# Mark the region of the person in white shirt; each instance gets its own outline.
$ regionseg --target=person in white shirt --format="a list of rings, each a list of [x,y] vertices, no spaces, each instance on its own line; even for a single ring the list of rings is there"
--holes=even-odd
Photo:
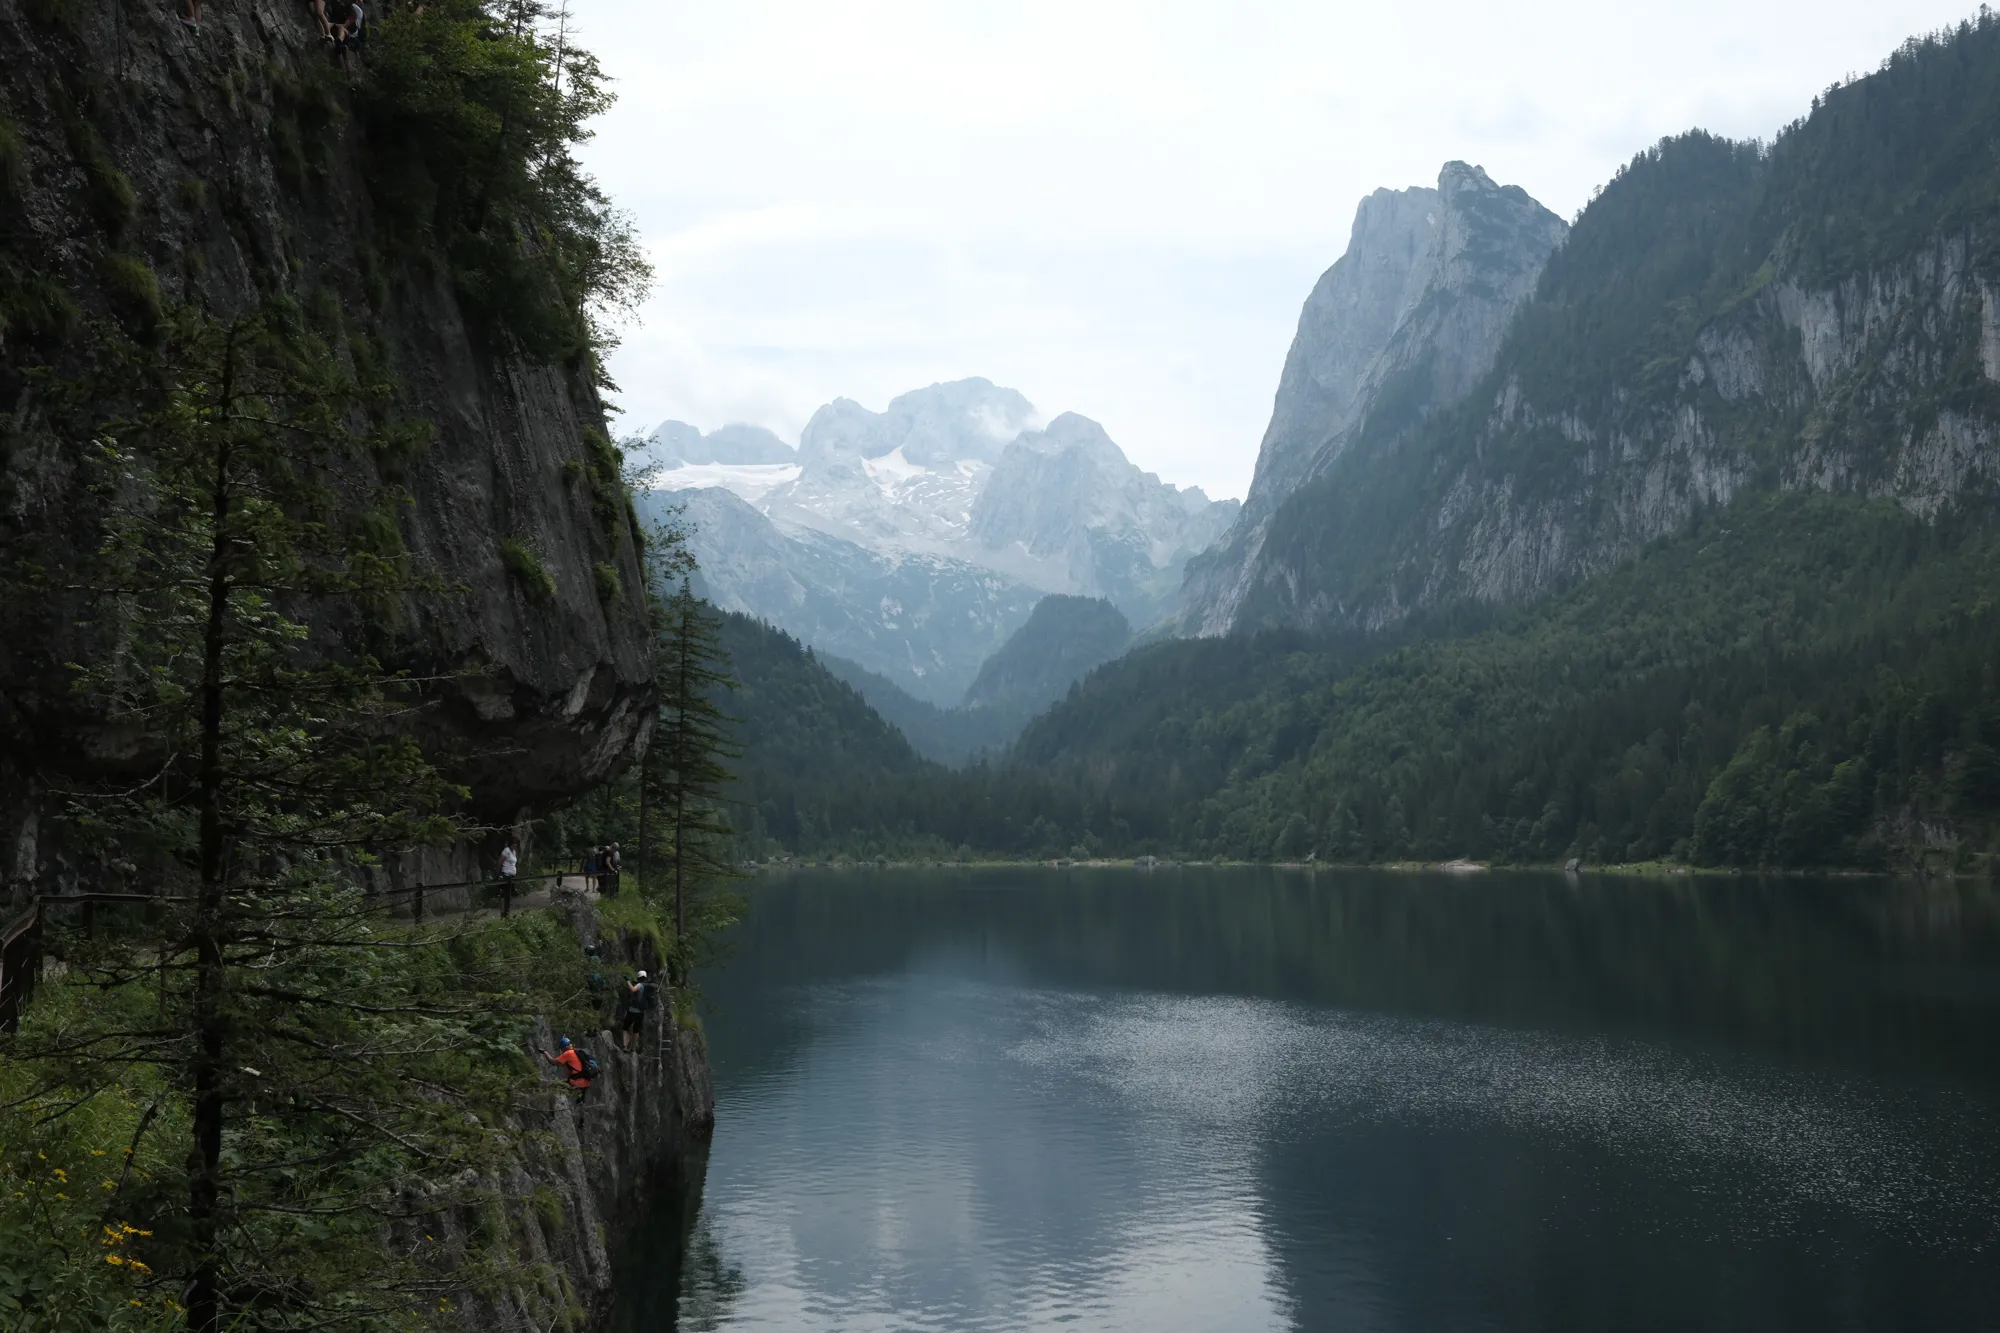
[[[499,860],[499,872],[502,883],[503,899],[502,917],[511,916],[511,903],[518,866],[518,853],[511,837],[503,847]]]

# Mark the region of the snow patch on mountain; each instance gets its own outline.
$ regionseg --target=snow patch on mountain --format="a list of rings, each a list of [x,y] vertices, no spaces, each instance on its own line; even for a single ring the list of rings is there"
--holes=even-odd
[[[1018,392],[975,377],[902,394],[878,414],[847,398],[826,404],[808,421],[795,452],[773,459],[768,441],[666,423],[647,443],[671,451],[680,464],[662,473],[658,484],[668,492],[727,491],[745,503],[739,509],[703,500],[693,549],[720,601],[775,623],[811,645],[828,647],[935,699],[941,680],[968,682],[991,650],[1042,593],[1103,597],[1139,625],[1153,624],[1169,611],[1187,560],[1226,531],[1240,506],[1172,486],[1134,465],[1098,423],[1069,412],[1048,421]],[[915,658],[891,643],[907,627],[911,562],[939,582]],[[880,632],[872,638],[843,629],[839,645],[817,637],[831,622],[818,614],[816,631],[801,611],[801,598],[823,607],[836,598]],[[748,513],[763,521],[757,579],[747,581],[749,566],[720,558],[740,545]],[[789,587],[772,573],[777,563],[830,561],[840,576],[829,584],[825,568],[791,568]],[[856,559],[847,547],[877,558],[876,566]],[[829,556],[828,539],[842,544],[841,554]]]

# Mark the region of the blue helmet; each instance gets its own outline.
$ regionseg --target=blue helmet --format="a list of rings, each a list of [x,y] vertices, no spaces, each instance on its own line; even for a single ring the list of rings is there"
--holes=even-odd
[[[564,1048],[568,1048],[572,1046],[572,1041],[567,1036],[560,1038],[559,1044]]]

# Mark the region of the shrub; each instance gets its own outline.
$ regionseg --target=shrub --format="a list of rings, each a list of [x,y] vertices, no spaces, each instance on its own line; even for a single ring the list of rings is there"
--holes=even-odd
[[[503,565],[514,578],[518,580],[531,600],[537,602],[545,602],[552,599],[557,591],[554,579],[544,568],[536,554],[520,541],[510,538],[500,543],[500,552]]]
[[[144,260],[132,255],[114,252],[105,256],[100,265],[100,277],[113,308],[139,336],[148,341],[157,333],[162,315],[162,305],[157,277]]]

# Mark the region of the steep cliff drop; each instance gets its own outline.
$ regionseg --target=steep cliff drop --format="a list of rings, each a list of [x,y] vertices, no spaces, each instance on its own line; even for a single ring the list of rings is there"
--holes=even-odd
[[[613,1261],[617,1238],[631,1233],[642,1209],[670,1205],[674,1196],[697,1189],[714,1120],[714,1097],[702,1032],[679,1022],[672,1006],[665,1006],[632,1053],[623,1053],[609,1029],[576,1040],[598,1060],[601,1073],[582,1102],[561,1091],[558,1073],[550,1070],[545,1122],[527,1127],[543,1131],[547,1151],[512,1162],[504,1193],[535,1202],[510,1219],[523,1259],[548,1266],[555,1279],[538,1290],[521,1288],[473,1302],[461,1310],[465,1327],[487,1333],[538,1333],[581,1311],[587,1328],[601,1326],[613,1303]],[[655,969],[661,965],[641,941],[605,933],[591,908],[573,901],[568,912],[580,938],[604,948],[606,958]],[[555,1035],[543,1024],[536,1036],[544,1049],[554,1045]],[[452,1246],[463,1251],[467,1237],[452,1236]]]
[[[341,488],[354,493],[393,480],[408,496],[391,537],[449,590],[398,608],[398,665],[437,685],[415,724],[444,745],[476,826],[526,829],[531,818],[617,773],[643,738],[654,698],[636,533],[607,433],[593,347],[531,348],[469,294],[466,260],[440,242],[439,190],[425,195],[419,119],[370,115],[380,69],[336,66],[302,5],[255,0],[210,8],[197,32],[169,6],[2,0],[0,4],[0,388],[0,527],[59,566],[89,505],[75,459],[88,441],[53,439],[38,423],[48,383],[83,362],[96,329],[123,328],[139,339],[164,308],[195,304],[221,318],[282,304],[324,331],[341,356],[386,367],[399,417],[427,424],[427,440],[410,454],[362,461]],[[672,1168],[713,1117],[700,1038],[672,1027],[649,1058],[605,1054],[607,1078],[582,1116],[558,1103],[553,1126],[569,1221],[536,1240],[585,1309],[601,1309],[609,1286],[603,1224],[638,1205],[644,1181]],[[57,621],[44,637],[0,641],[0,906],[88,882],[51,832],[50,790],[64,780],[116,771],[137,744],[103,733],[64,673],[72,649]],[[469,879],[497,847],[466,845],[395,870],[433,882]],[[538,263],[534,238],[514,231],[500,261],[564,290]],[[524,1312],[490,1311],[489,1328],[531,1327]],[[383,161],[399,163],[393,189]]]
[[[1474,284],[1468,309],[1490,311],[1459,344],[1479,355],[1434,360],[1465,372],[1448,379],[1409,378],[1396,339],[1422,354],[1446,344],[1408,317],[1383,344],[1384,311],[1425,308],[1408,293],[1415,249],[1403,197],[1379,194],[1364,203],[1352,246],[1307,302],[1245,513],[1228,542],[1190,566],[1184,628],[1205,635],[1278,627],[1317,631],[1381,628],[1423,609],[1521,604],[1577,584],[1744,495],[1815,490],[1891,502],[1926,521],[1990,518],[2000,491],[2000,282],[1991,207],[2000,183],[1989,149],[2000,117],[2000,20],[1987,15],[1899,48],[1877,71],[1830,90],[1768,144],[1738,143],[1693,130],[1641,152],[1595,196],[1565,237],[1553,217],[1536,229],[1545,262],[1512,264],[1510,281]],[[1464,250],[1467,274],[1505,251],[1491,241]]]
[[[1455,161],[1442,167],[1436,189],[1376,190],[1357,209],[1347,252],[1319,280],[1306,302],[1284,367],[1245,506],[1221,542],[1189,563],[1178,624],[1184,633],[1207,636],[1231,632],[1262,568],[1259,560],[1275,514],[1289,495],[1332,469],[1365,432],[1397,435],[1462,399],[1488,371],[1518,307],[1532,292],[1550,256],[1566,238],[1566,225],[1517,186],[1500,187],[1478,167]]]
[[[507,336],[468,317],[451,261],[427,242],[427,229],[382,226],[374,156],[395,146],[372,140],[360,110],[369,73],[353,85],[330,64],[304,9],[272,0],[251,0],[210,13],[198,38],[165,8],[0,3],[9,56],[1,69],[0,202],[0,409],[14,425],[37,411],[35,365],[63,367],[93,323],[126,320],[133,302],[197,302],[225,316],[276,299],[339,323],[352,347],[387,357],[405,416],[429,423],[430,440],[413,458],[376,463],[409,493],[399,538],[453,593],[409,606],[403,636],[413,669],[447,680],[425,723],[451,736],[478,820],[504,827],[593,785],[620,766],[640,733],[651,689],[639,569],[615,470],[605,479],[604,416],[588,351],[551,362],[519,353]],[[0,780],[11,876],[32,879],[64,873],[58,851],[37,846],[35,776],[25,758],[82,761],[59,642],[0,644],[0,728],[9,760]],[[58,451],[25,448],[10,430],[0,482],[6,524],[58,550],[79,500],[72,462]],[[534,553],[553,589],[528,588],[502,562],[503,542]]]

